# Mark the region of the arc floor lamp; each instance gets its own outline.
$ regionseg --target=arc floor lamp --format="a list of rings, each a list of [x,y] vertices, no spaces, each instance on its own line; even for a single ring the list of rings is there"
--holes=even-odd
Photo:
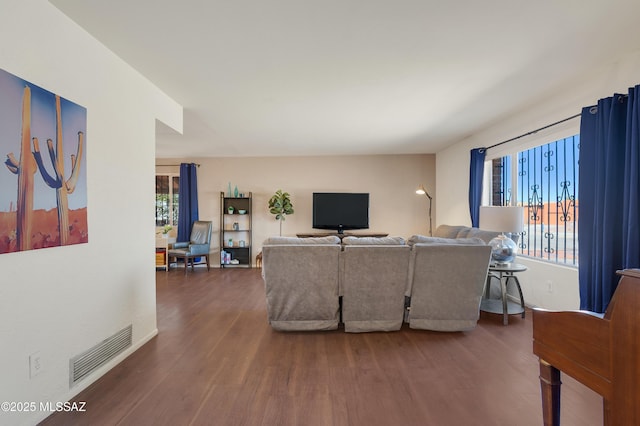
[[[426,190],[422,184],[421,184],[415,192],[420,195],[425,195],[429,200],[429,207],[428,211],[429,221],[429,235],[432,236],[432,197]]]

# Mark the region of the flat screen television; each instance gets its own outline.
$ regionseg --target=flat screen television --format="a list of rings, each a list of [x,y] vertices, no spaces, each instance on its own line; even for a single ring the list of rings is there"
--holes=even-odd
[[[342,234],[344,230],[363,229],[369,229],[369,193],[313,193],[313,228],[335,230]]]

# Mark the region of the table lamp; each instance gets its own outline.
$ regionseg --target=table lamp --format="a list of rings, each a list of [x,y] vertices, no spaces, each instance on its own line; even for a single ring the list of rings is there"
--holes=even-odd
[[[480,229],[488,231],[500,232],[500,235],[492,239],[489,243],[492,249],[492,261],[497,265],[506,265],[514,262],[517,252],[517,244],[509,237],[504,233],[513,233],[520,234],[523,230],[523,221],[524,209],[520,206],[480,206]]]

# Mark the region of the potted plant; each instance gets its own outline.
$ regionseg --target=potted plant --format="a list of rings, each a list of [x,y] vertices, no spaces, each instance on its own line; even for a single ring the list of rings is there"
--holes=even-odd
[[[275,219],[280,221],[280,237],[282,234],[282,223],[285,219],[285,216],[294,213],[293,205],[290,199],[290,194],[279,189],[270,199],[268,203],[270,213],[275,215]]]

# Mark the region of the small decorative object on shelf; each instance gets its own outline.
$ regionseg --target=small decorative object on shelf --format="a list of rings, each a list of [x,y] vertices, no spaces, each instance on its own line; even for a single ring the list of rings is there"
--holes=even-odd
[[[237,185],[235,187],[234,193],[234,197],[236,197],[236,199],[239,195],[239,193]]]
[[[230,264],[231,260],[231,254],[228,252],[223,250],[222,252],[221,250],[221,265],[225,265]]]
[[[252,268],[252,193],[250,192],[240,194],[233,190],[231,184],[229,184],[229,192],[225,191],[220,193],[220,245],[221,249],[220,266],[224,268],[245,267]]]

